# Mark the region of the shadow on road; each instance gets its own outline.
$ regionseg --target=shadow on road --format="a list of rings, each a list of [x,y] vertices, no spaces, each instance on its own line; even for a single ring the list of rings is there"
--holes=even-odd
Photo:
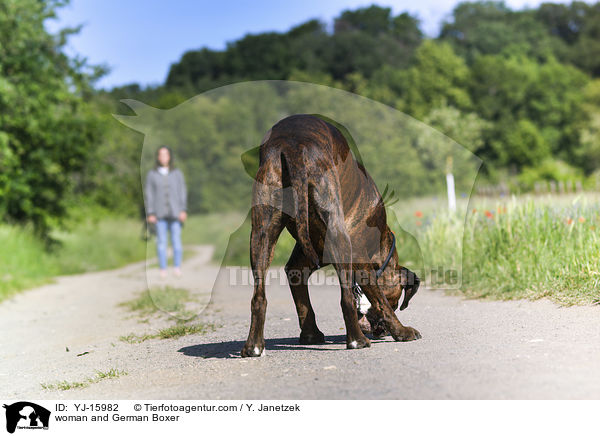
[[[226,359],[233,358],[241,358],[240,353],[245,341],[229,341],[213,343],[201,344],[181,348],[177,350],[187,356],[209,358],[222,358]],[[270,350],[303,350],[326,351],[345,351],[345,347],[341,349],[340,344],[346,345],[346,335],[336,335],[334,336],[326,336],[324,344],[314,345],[303,345],[299,344],[298,337],[283,338],[265,339],[265,345],[267,352]],[[336,345],[336,347],[331,347],[331,345]]]

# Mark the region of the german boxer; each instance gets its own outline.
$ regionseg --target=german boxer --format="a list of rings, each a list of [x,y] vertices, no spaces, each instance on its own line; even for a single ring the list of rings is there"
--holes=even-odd
[[[260,147],[259,165],[254,184],[251,215],[252,225],[250,244],[251,264],[254,280],[254,292],[251,304],[251,323],[248,338],[241,352],[242,357],[260,356],[264,349],[264,324],[267,303],[265,293],[265,279],[279,235],[286,227],[297,242],[285,269],[297,311],[301,331],[300,344],[324,343],[324,336],[317,326],[313,309],[310,302],[307,283],[311,273],[327,265],[332,264],[339,278],[341,290],[341,305],[346,328],[346,344],[349,349],[369,348],[370,342],[361,329],[358,318],[367,315],[364,330],[370,329],[374,336],[381,336],[387,332],[397,341],[409,341],[422,338],[416,329],[401,324],[394,312],[404,290],[404,298],[399,310],[404,310],[419,288],[419,279],[414,273],[399,265],[394,236],[387,224],[384,201],[375,184],[363,166],[355,160],[344,136],[336,127],[318,117],[309,115],[293,115],[278,122],[267,134]]]

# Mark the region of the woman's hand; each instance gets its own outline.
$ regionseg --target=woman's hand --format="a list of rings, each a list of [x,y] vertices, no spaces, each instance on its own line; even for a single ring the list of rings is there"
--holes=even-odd
[[[147,218],[147,222],[151,224],[155,224],[157,221],[157,219],[155,215],[149,215]]]
[[[181,211],[179,215],[179,221],[183,222],[182,223],[186,221],[187,217],[187,213],[185,211]]]

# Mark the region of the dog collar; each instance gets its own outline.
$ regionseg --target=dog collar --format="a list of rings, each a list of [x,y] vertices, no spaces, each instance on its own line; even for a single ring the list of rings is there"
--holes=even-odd
[[[390,251],[381,267],[376,271],[376,279],[378,279],[383,273],[385,269],[389,263],[392,257],[395,247],[395,236],[393,232],[391,232],[392,236],[392,245]]]
[[[370,304],[365,297],[361,287],[355,280],[353,283],[352,290],[354,295],[358,310],[363,314],[365,314],[370,306]],[[392,246],[384,262],[380,268],[376,272],[376,280],[380,277],[389,263],[393,254],[395,247],[395,236],[393,232],[391,232],[392,236]]]

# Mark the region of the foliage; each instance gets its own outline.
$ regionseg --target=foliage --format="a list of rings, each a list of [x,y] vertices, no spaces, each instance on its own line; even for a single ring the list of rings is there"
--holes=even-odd
[[[184,89],[188,95],[227,84],[243,80],[274,79],[287,79],[295,71],[327,74],[337,80],[344,78],[347,74],[358,71],[369,77],[380,65],[390,65],[397,68],[406,67],[415,49],[420,43],[423,37],[416,18],[405,12],[393,17],[389,8],[371,6],[351,11],[344,11],[335,21],[333,34],[327,33],[325,23],[315,20],[310,20],[283,33],[271,32],[247,35],[236,41],[229,43],[225,51],[217,51],[206,48],[185,52],[180,61],[171,66],[166,82],[168,88]]]
[[[588,80],[584,74],[570,66],[560,64],[553,58],[541,63],[522,56],[485,55],[478,58],[474,63],[472,68],[471,93],[477,113],[484,119],[494,123],[485,144],[479,151],[480,156],[487,158],[499,166],[515,166],[532,165],[551,155],[573,162],[574,152],[580,145],[578,129],[586,118],[583,109],[583,89]]]
[[[70,194],[78,188],[77,181],[100,135],[96,118],[85,104],[91,93],[91,82],[101,73],[100,69],[91,69],[80,59],[67,57],[63,51],[67,36],[78,29],[66,29],[56,35],[49,34],[44,27],[44,20],[53,17],[59,2],[30,0],[0,0],[0,126],[0,216],[4,221],[21,223],[32,222],[37,234],[47,239],[53,223],[66,215]]]
[[[540,181],[557,182],[572,182],[577,180],[582,181],[583,177],[582,171],[569,165],[562,161],[554,159],[545,159],[540,163],[533,167],[525,167],[518,177],[520,185],[530,190],[534,187],[536,182]]]

